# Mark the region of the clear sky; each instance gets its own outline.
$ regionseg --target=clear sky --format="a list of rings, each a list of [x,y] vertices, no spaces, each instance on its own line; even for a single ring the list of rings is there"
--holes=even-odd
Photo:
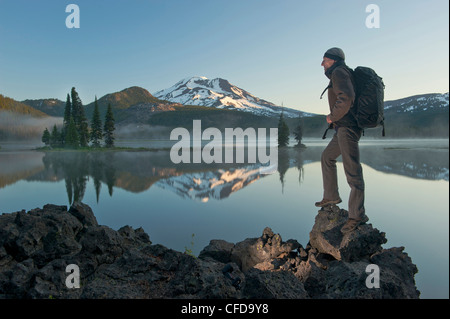
[[[27,0],[0,0],[0,94],[19,100],[45,98],[64,99],[74,85],[85,105],[98,97],[133,86],[140,86],[153,93],[171,86],[183,78],[192,76],[221,77],[261,98],[277,104],[309,112],[327,114],[327,99],[319,100],[320,94],[328,82],[320,65],[324,53],[329,47],[339,46],[345,51],[347,64],[351,67],[361,65],[373,67],[386,83],[386,101],[417,94],[449,92],[449,0],[318,0],[312,1],[290,0]],[[78,5],[80,10],[80,29],[66,28],[66,6],[72,3]],[[366,19],[371,13],[365,12],[368,4],[376,4],[380,10],[380,28],[366,28]]]

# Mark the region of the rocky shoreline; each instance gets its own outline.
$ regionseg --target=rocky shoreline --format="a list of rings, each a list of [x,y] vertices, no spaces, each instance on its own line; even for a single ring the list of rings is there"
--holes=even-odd
[[[135,229],[125,226],[116,231],[106,226],[99,225],[90,207],[82,203],[76,203],[70,207],[47,204],[42,208],[0,215],[0,299],[132,299],[269,299],[416,299],[421,295],[416,287],[414,277],[418,270],[402,247],[385,249],[381,246],[387,242],[385,235],[370,224],[361,225],[353,232],[344,236],[339,232],[347,217],[347,211],[336,206],[318,212],[310,237],[310,242],[304,247],[294,239],[284,241],[268,227],[264,229],[260,238],[248,238],[236,244],[217,239],[212,240],[197,257],[152,243],[149,236],[141,228]],[[65,271],[68,265],[76,265],[79,270],[79,288],[68,288],[66,281],[73,273]],[[374,265],[379,269],[378,288],[370,285],[372,273],[367,270]]]

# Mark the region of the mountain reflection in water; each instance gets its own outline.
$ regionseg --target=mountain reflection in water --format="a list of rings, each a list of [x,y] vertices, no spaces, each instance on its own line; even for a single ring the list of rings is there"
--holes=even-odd
[[[64,179],[69,203],[83,200],[87,182],[92,178],[98,202],[103,184],[111,197],[115,188],[121,188],[129,192],[138,193],[145,191],[155,185],[165,190],[173,192],[184,198],[202,201],[213,199],[220,200],[228,197],[235,192],[267,176],[260,173],[261,164],[173,164],[170,159],[170,153],[166,150],[159,151],[75,152],[6,152],[0,153],[0,189],[19,180],[56,182]],[[449,167],[448,148],[411,148],[372,146],[361,146],[361,162],[378,171],[406,176],[418,179],[449,181]],[[305,149],[289,148],[279,150],[277,172],[282,188],[284,184],[284,176],[287,170],[293,168],[298,170],[300,184],[304,173],[304,164],[319,161],[323,147],[312,146]]]

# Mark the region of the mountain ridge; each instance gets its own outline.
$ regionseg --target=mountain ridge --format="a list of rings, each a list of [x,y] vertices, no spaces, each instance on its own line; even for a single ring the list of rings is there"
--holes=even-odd
[[[97,100],[100,108],[100,105],[111,103],[113,108],[117,108],[124,109],[140,103],[157,103],[162,102],[156,98],[147,90],[143,88],[137,86],[133,86],[118,92],[109,93]],[[92,105],[94,105],[94,101],[85,106],[87,107]]]
[[[154,95],[144,88],[137,86],[132,86],[121,91],[106,94],[98,100],[101,115],[103,119],[108,104],[111,103],[116,121],[116,125],[140,127],[145,126],[161,126],[169,130],[175,127],[191,127],[193,119],[201,119],[205,127],[213,126],[221,129],[225,127],[276,127],[281,110],[288,114],[289,108],[282,108],[254,96],[242,89],[235,87],[228,81],[220,78],[210,80],[204,77],[191,77],[180,80],[172,87]],[[385,120],[387,137],[448,137],[449,93],[431,93],[419,94],[394,100],[385,101]],[[15,134],[27,129],[19,119],[23,115],[27,115],[31,118],[46,118],[53,119],[52,123],[60,123],[54,119],[61,119],[64,113],[65,102],[54,98],[33,100],[29,99],[19,102],[0,94],[0,110],[5,118],[2,123],[7,123],[8,127],[2,126],[0,134],[3,138],[11,132]],[[225,93],[233,92],[233,96],[241,99],[240,104],[245,99],[249,102],[268,103],[266,112],[243,112],[231,105],[227,107],[222,105],[221,99],[228,98]],[[314,137],[321,136],[326,126],[325,115],[308,113],[309,116],[303,116],[304,130],[304,137]],[[183,95],[186,99],[183,103],[193,103],[189,99],[195,94],[199,95],[197,104],[201,104],[200,98],[213,94],[216,98],[206,99],[209,105],[201,105],[177,103],[158,98],[163,92],[166,97],[178,97],[175,93]],[[296,117],[284,116],[292,132],[298,124],[298,115],[307,113],[296,110]],[[94,102],[85,105],[86,116],[90,122],[94,108]],[[376,129],[366,130],[365,135],[377,137],[381,136]],[[243,108],[251,106],[242,104]],[[16,118],[12,123],[11,116]],[[28,125],[34,124],[27,121]],[[32,132],[38,132],[37,128]]]
[[[111,103],[113,110],[116,109],[124,110],[136,105],[150,105],[154,106],[175,104],[176,105],[213,106],[219,106],[221,102],[215,101],[210,101],[209,105],[204,105],[197,103],[186,104],[187,100],[179,102],[173,102],[156,97],[162,95],[170,97],[174,94],[171,88],[176,87],[181,88],[195,78],[206,82],[215,83],[222,88],[236,90],[235,94],[250,97],[250,101],[262,101],[276,107],[278,107],[272,103],[255,97],[246,91],[233,86],[226,80],[218,78],[211,81],[204,77],[189,77],[179,81],[169,89],[161,90],[153,94],[144,88],[137,86],[131,86],[120,91],[106,94],[98,100],[99,108],[105,112],[108,103]],[[419,94],[392,100],[388,100],[384,102],[384,109],[386,114],[394,113],[428,111],[431,109],[444,111],[449,104],[449,92],[444,93],[429,93]],[[56,98],[38,99],[27,99],[23,101],[16,101],[0,94],[4,101],[9,101],[6,104],[13,104],[17,107],[5,107],[5,102],[0,103],[0,110],[8,110],[14,112],[25,114],[35,114],[41,116],[63,116],[64,112],[65,102]],[[84,106],[88,114],[93,111],[94,101]],[[317,116],[322,114],[309,113],[297,110],[293,110],[299,114],[313,116]],[[284,107],[283,109],[287,112],[292,109]],[[281,106],[278,110],[277,117],[281,110]],[[198,91],[202,88],[198,87],[194,91]],[[226,109],[232,109],[234,108],[218,107]]]
[[[449,92],[445,93],[431,93],[415,95],[391,101],[386,101],[384,111],[386,127],[386,136],[405,137],[449,137]]]
[[[28,105],[8,97],[1,94],[0,95],[0,111],[7,111],[23,115],[28,115],[34,117],[42,118],[48,116],[47,114]]]
[[[278,116],[283,110],[286,117],[297,118],[300,114],[303,116],[311,116],[312,114],[293,109],[275,105],[275,104],[259,98],[253,95],[247,91],[232,84],[229,81],[221,78],[210,79],[200,76],[189,77],[185,78],[168,88],[155,92],[154,96],[160,99],[185,105],[195,105],[219,108],[220,109],[234,109],[253,113],[257,115],[274,116]]]
[[[419,94],[398,99],[394,100],[384,101],[384,108],[385,112],[389,112],[393,111],[398,112],[410,112],[425,111],[429,109],[442,109],[449,106],[449,92],[444,93],[433,93]]]

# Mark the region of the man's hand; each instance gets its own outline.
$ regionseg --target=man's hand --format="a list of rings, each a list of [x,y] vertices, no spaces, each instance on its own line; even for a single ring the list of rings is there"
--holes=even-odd
[[[330,120],[330,116],[328,115],[327,115],[326,120],[328,124],[331,124],[333,122]]]

